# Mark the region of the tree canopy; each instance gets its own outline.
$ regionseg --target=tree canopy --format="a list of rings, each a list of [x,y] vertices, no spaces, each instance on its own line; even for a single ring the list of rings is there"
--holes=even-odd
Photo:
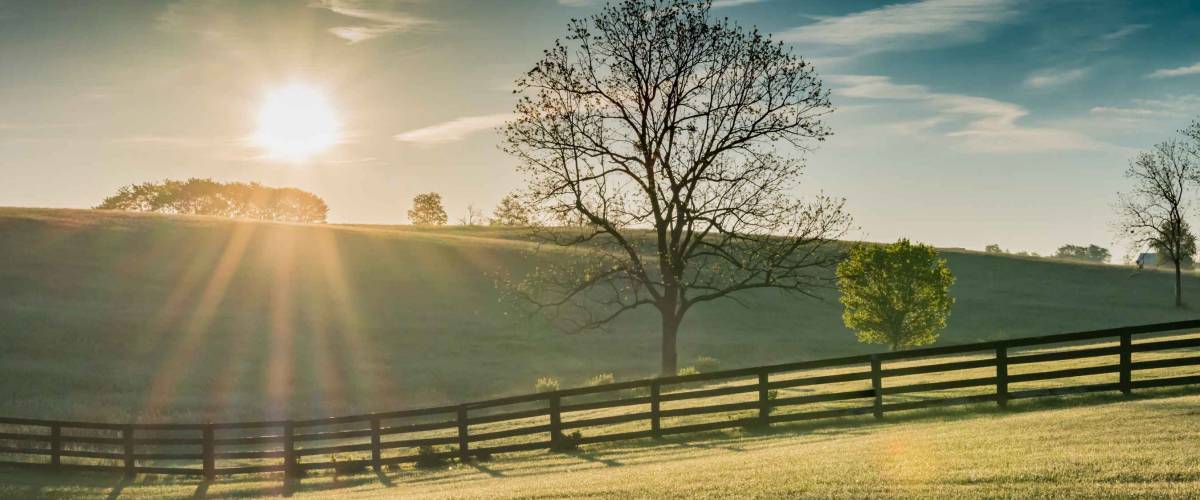
[[[527,182],[527,203],[542,219],[581,222],[570,229],[556,228],[539,235],[576,258],[572,263],[540,267],[514,286],[517,296],[570,332],[603,328],[625,312],[644,306],[656,309],[662,320],[662,371],[668,374],[677,370],[676,336],[685,314],[697,304],[718,299],[738,300],[739,293],[768,287],[804,295],[827,281],[838,250],[827,243],[845,233],[850,223],[841,200],[819,195],[803,200],[795,196],[803,167],[802,154],[831,133],[822,118],[832,110],[827,91],[810,64],[764,34],[709,15],[711,1],[626,0],[608,4],[593,16],[570,21],[565,39],[557,41],[517,84],[516,118],[505,126],[506,151],[518,159]]]
[[[273,188],[256,183],[228,182],[223,183],[209,179],[191,178],[186,181],[168,180],[127,185],[120,188],[117,193],[104,199],[96,208],[102,209],[217,216],[286,222],[325,223],[328,211],[326,203],[317,195],[295,188]]]
[[[933,343],[941,330],[945,328],[954,300],[948,292],[955,278],[932,246],[911,243],[904,238],[895,243],[890,245],[862,245],[853,249],[847,259],[837,266],[837,274],[840,300],[844,307],[843,320],[847,328],[856,332],[860,342],[886,344],[893,350]]]
[[[448,217],[443,207],[441,195],[435,192],[416,195],[413,200],[413,207],[407,213],[411,222],[416,225],[445,225],[448,221]]]
[[[1109,261],[1111,257],[1111,253],[1108,249],[1092,244],[1085,246],[1067,244],[1058,248],[1054,256],[1059,258],[1104,263]]]

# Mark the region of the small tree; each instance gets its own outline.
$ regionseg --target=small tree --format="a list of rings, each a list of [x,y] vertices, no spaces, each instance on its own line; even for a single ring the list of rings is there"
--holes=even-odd
[[[493,215],[488,224],[495,226],[528,226],[531,222],[531,218],[529,209],[516,194],[511,194],[504,197],[496,208]]]
[[[933,343],[945,326],[954,300],[948,293],[954,279],[944,260],[939,258],[935,249],[930,246],[910,243],[907,239],[902,239],[892,245],[864,245],[854,248],[847,259],[837,266],[837,276],[841,302],[844,307],[843,319],[846,326],[856,332],[860,342],[888,344],[894,350]]]
[[[406,213],[414,225],[443,225],[447,223],[448,218],[443,206],[440,194],[433,192],[416,195],[413,200],[413,208]]]
[[[1131,163],[1125,174],[1134,184],[1129,191],[1120,193],[1115,207],[1118,217],[1116,228],[1120,236],[1131,241],[1134,248],[1152,248],[1175,266],[1175,305],[1182,308],[1182,269],[1184,261],[1196,252],[1194,238],[1184,218],[1192,208],[1193,186],[1200,174],[1200,169],[1193,143],[1173,139],[1157,144],[1150,152],[1141,152]]]
[[[997,244],[993,243],[986,246],[985,249],[985,253],[994,254],[1000,254],[1005,253],[1003,249]]]
[[[471,226],[476,226],[481,224],[484,220],[482,211],[469,204],[466,210],[466,215],[459,219],[460,225]]]

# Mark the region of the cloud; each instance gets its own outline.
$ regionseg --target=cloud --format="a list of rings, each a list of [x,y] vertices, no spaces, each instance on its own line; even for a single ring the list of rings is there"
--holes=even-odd
[[[330,28],[329,32],[351,43],[357,43],[393,33],[412,31],[430,26],[434,22],[408,12],[407,8],[422,0],[315,0],[310,6],[326,10],[355,20],[356,24],[341,26]]]
[[[446,122],[397,134],[394,138],[399,141],[427,145],[441,144],[460,141],[473,133],[498,127],[515,116],[510,113],[462,117]]]
[[[887,76],[865,75],[836,75],[827,79],[835,85],[834,93],[844,97],[877,100],[904,101],[918,103],[936,110],[938,114],[933,118],[907,123],[913,127],[905,132],[909,134],[937,135],[958,141],[965,148],[976,152],[997,153],[1029,153],[1053,151],[1104,149],[1109,146],[1077,132],[1063,129],[1024,126],[1017,122],[1030,113],[1019,105],[984,97],[934,92],[924,85],[895,84]]]
[[[820,18],[814,23],[790,29],[776,34],[777,39],[787,42],[856,48],[872,51],[906,48],[913,44],[920,44],[942,46],[980,38],[987,26],[1009,21],[1020,14],[1015,7],[1018,0],[923,0],[911,3],[890,5],[837,17]]]
[[[1175,68],[1157,70],[1147,76],[1150,78],[1168,78],[1200,74],[1200,62],[1192,65]]]
[[[1087,67],[1068,70],[1050,69],[1036,71],[1030,74],[1024,82],[1025,87],[1036,89],[1059,86],[1080,80],[1087,76],[1090,71]]]
[[[1099,106],[1091,108],[1090,115],[1110,120],[1130,122],[1167,119],[1171,120],[1186,119],[1194,116],[1200,112],[1200,95],[1191,94],[1183,95],[1169,95],[1161,99],[1133,99],[1131,106]]]
[[[1101,36],[1101,39],[1107,41],[1114,41],[1122,39],[1141,31],[1149,27],[1147,24],[1130,24],[1122,27],[1117,30]]]

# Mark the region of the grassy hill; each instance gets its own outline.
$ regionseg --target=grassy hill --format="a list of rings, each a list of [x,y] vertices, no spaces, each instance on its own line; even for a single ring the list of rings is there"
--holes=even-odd
[[[525,254],[532,247],[513,231],[463,228],[431,230],[377,226],[307,226],[93,211],[0,208],[0,343],[0,415],[74,419],[215,420],[317,416],[418,406],[530,390],[537,376],[553,375],[572,386],[600,372],[614,372],[619,380],[653,374],[657,363],[657,321],[648,314],[630,316],[609,334],[568,336],[514,315],[500,304],[489,273],[505,268],[519,273],[531,265]],[[958,280],[952,291],[957,300],[943,344],[1189,318],[1195,312],[1171,308],[1171,275],[1164,273],[947,250],[944,254]],[[715,356],[726,368],[874,351],[880,347],[859,345],[841,325],[835,294],[820,302],[765,292],[747,296],[748,309],[731,302],[700,305],[684,323],[680,339],[682,365],[699,355]],[[1185,279],[1185,299],[1200,292],[1200,280]]]

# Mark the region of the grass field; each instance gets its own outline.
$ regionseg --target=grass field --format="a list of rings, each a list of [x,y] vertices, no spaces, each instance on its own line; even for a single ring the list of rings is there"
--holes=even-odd
[[[1016,402],[1006,412],[981,406],[950,410],[909,412],[877,422],[867,417],[780,427],[769,433],[757,434],[739,431],[586,447],[579,452],[510,454],[492,461],[431,471],[404,470],[346,476],[319,475],[286,485],[280,475],[241,476],[209,482],[145,475],[126,482],[117,474],[50,474],[0,468],[0,496],[16,498],[64,497],[81,498],[174,498],[205,495],[216,498],[262,496],[361,498],[375,497],[542,498],[567,496],[664,498],[727,497],[921,497],[1020,498],[1188,497],[1200,488],[1200,395],[1184,389],[1142,393],[1129,400],[1113,395]]]
[[[654,374],[658,358],[656,320],[645,314],[628,317],[607,334],[568,336],[514,315],[501,305],[489,274],[504,268],[518,273],[532,265],[519,232],[481,228],[414,229],[410,227],[304,226],[79,210],[0,209],[0,368],[0,415],[92,420],[188,421],[310,417],[386,410],[530,391],[537,376],[554,375],[570,387],[600,372],[614,372],[619,380]],[[952,290],[957,302],[941,344],[1191,318],[1195,312],[1171,308],[1171,276],[1166,273],[949,250],[943,252],[958,280]],[[761,292],[747,297],[750,309],[728,302],[698,307],[684,323],[680,339],[683,366],[700,354],[718,358],[724,368],[870,352],[881,347],[860,345],[840,324],[840,307],[830,292],[824,302]],[[1185,298],[1200,292],[1200,280],[1185,279]]]

